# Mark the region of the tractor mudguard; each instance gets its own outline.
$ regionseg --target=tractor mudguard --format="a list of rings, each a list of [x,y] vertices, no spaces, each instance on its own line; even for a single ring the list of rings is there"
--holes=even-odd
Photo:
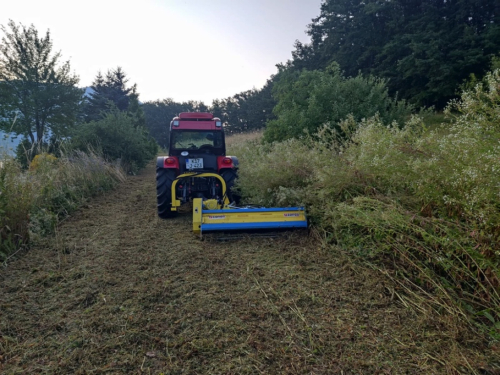
[[[164,161],[165,157],[157,157],[157,165],[156,163],[157,168],[164,168]]]
[[[228,156],[232,159],[234,168],[237,169],[239,165],[239,161],[237,157],[235,156]]]

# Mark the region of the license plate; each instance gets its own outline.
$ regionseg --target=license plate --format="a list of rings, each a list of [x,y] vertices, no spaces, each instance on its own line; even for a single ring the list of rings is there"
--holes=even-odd
[[[201,158],[194,158],[190,159],[186,159],[186,169],[190,170],[193,169],[203,169],[203,159]]]

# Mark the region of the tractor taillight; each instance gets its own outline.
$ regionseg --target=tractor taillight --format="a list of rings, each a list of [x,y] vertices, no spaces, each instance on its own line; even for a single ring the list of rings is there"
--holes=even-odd
[[[175,158],[166,158],[165,163],[166,164],[172,165],[176,163],[176,162]]]
[[[227,157],[226,157],[222,159],[222,164],[229,165],[233,164],[232,163],[232,159]]]

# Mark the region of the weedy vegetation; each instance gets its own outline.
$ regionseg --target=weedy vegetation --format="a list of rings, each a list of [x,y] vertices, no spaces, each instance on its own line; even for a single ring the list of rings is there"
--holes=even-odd
[[[262,138],[263,132],[261,131],[254,131],[250,132],[240,133],[235,133],[228,135],[226,135],[226,140],[225,138],[227,148],[230,149],[234,146],[237,145],[242,144],[246,142],[251,142],[260,140]]]
[[[354,257],[358,257],[400,284],[415,305],[429,304],[439,313],[448,313],[488,332],[493,339],[500,339],[500,143],[500,69],[487,75],[483,82],[463,92],[460,99],[450,103],[446,110],[447,122],[430,130],[419,116],[413,116],[403,127],[386,123],[377,116],[357,121],[351,116],[340,123],[341,132],[326,125],[315,135],[281,142],[235,145],[230,151],[241,158],[239,188],[249,202],[268,205],[305,205],[313,224],[321,234],[325,244],[337,244]]]
[[[15,252],[28,245],[29,241],[37,236],[52,233],[56,225],[65,217],[84,203],[88,198],[113,188],[119,181],[123,181],[125,177],[124,173],[119,165],[106,162],[103,158],[92,152],[87,153],[76,151],[68,155],[58,158],[50,154],[43,153],[36,156],[27,170],[22,169],[20,163],[12,158],[4,157],[0,169],[0,260],[4,261]]]

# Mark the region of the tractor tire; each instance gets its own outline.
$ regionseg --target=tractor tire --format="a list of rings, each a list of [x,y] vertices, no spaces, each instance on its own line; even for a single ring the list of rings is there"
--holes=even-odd
[[[163,168],[157,168],[156,172],[157,190],[157,202],[158,216],[163,219],[171,218],[176,216],[177,212],[175,211],[171,211],[172,196],[171,192],[171,188],[172,184],[176,177],[175,170]]]
[[[237,192],[233,192],[232,189],[234,185],[235,181],[237,177],[237,172],[234,170],[227,170],[223,172],[222,171],[221,175],[225,182],[227,191],[226,193],[228,198],[230,202],[235,202],[233,203],[239,204],[241,197]]]

